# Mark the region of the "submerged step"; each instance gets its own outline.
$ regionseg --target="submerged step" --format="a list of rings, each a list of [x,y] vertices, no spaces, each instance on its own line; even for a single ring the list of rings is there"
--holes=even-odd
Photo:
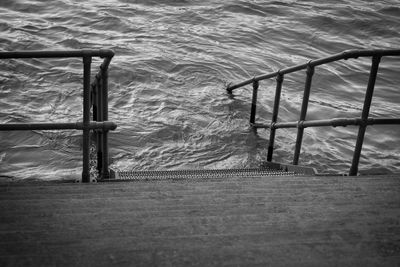
[[[191,179],[195,180],[202,179],[217,179],[232,178],[236,177],[241,178],[259,177],[268,176],[286,176],[309,175],[315,175],[316,171],[312,168],[300,166],[288,165],[266,162],[261,168],[247,169],[215,169],[193,170],[166,170],[144,171],[111,171],[111,181],[114,180],[172,180]]]

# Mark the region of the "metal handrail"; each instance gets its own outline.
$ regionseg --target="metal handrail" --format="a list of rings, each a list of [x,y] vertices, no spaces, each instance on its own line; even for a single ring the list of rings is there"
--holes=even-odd
[[[108,179],[110,175],[108,168],[108,130],[116,130],[117,124],[108,121],[108,67],[114,54],[113,50],[100,50],[81,50],[59,51],[26,51],[0,52],[0,59],[33,58],[68,58],[75,57],[82,58],[83,62],[83,121],[74,123],[16,123],[0,124],[0,131],[29,130],[51,130],[74,129],[83,131],[83,151],[82,182],[90,182],[90,177],[89,163],[90,157],[90,130],[96,131],[96,144],[98,168],[99,174],[102,179]],[[96,80],[91,84],[91,63],[93,57],[99,57],[104,59],[96,76]],[[90,120],[90,112],[92,106],[93,108],[93,121]]]
[[[391,49],[385,50],[382,49],[378,50],[349,50],[327,57],[309,61],[306,63],[278,70],[278,71],[257,76],[237,84],[227,86],[226,90],[230,93],[235,89],[242,87],[249,84],[253,84],[252,100],[250,118],[250,125],[255,128],[270,128],[270,135],[268,147],[267,161],[272,161],[273,150],[276,131],[275,130],[279,128],[297,128],[297,135],[293,161],[293,165],[298,165],[299,158],[304,130],[304,128],[311,127],[331,126],[335,127],[339,126],[358,125],[359,129],[351,166],[349,175],[357,175],[360,156],[367,125],[380,124],[400,124],[400,118],[369,118],[369,112],[379,65],[381,58],[385,56],[400,56],[400,49]],[[321,65],[337,61],[361,57],[372,57],[371,67],[361,118],[340,118],[328,120],[313,120],[307,121],[306,118],[308,105],[311,89],[312,78],[315,71],[315,67]],[[295,122],[277,122],[282,86],[285,74],[296,72],[306,69],[306,78],[299,120]],[[272,78],[276,77],[276,86],[274,104],[272,118],[270,124],[261,124],[255,123],[257,95],[259,85],[259,81]]]

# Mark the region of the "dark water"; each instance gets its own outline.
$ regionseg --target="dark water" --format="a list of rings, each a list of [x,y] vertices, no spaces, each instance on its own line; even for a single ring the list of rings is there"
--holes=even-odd
[[[123,170],[168,169],[198,169],[255,167],[265,160],[268,130],[259,130],[257,136],[249,130],[248,123],[251,98],[251,87],[236,90],[233,98],[228,96],[224,89],[228,82],[238,82],[250,77],[350,49],[370,49],[399,48],[400,12],[399,1],[244,1],[135,1],[123,0],[95,1],[53,0],[21,1],[1,0],[0,5],[0,51],[29,50],[49,50],[110,48],[117,53],[110,66],[110,120],[117,122],[119,128],[110,135],[110,155],[113,168]],[[44,60],[2,60],[0,67],[0,122],[64,122],[81,120],[82,100],[82,62],[74,59],[48,59]],[[4,177],[51,179],[79,177],[81,170],[81,133],[77,131],[0,132],[0,175]],[[360,116],[370,63],[367,58],[331,64],[316,69],[307,119],[323,119]],[[348,172],[355,143],[357,127],[344,128],[322,128],[306,129],[300,163],[325,172]],[[360,164],[360,172],[398,172],[400,168],[400,126],[374,126],[368,128]],[[384,58],[381,64],[371,111],[373,117],[400,117],[400,59]],[[280,120],[297,120],[304,86],[304,73],[286,76],[280,113]],[[291,163],[296,134],[295,130],[277,130],[275,161]],[[263,122],[271,118],[274,84],[273,80],[261,82],[257,121]],[[94,61],[93,66],[98,66],[101,61]]]

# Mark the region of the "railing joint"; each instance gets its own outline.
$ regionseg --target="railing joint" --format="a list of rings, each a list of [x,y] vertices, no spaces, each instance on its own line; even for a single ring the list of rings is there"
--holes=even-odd
[[[307,75],[311,75],[312,76],[314,74],[315,70],[315,66],[312,65],[312,60],[310,60],[307,64],[307,69],[306,71]]]
[[[228,94],[232,95],[233,90],[229,87],[232,85],[232,82],[229,82],[226,86],[226,90],[228,93]]]
[[[82,56],[83,58],[92,57],[93,53],[93,50],[87,49],[83,49],[82,52]]]
[[[355,57],[351,55],[354,54],[355,54],[355,50],[346,50],[342,52],[342,55],[344,60],[348,60],[350,58],[357,58],[357,56]]]
[[[357,121],[359,121],[359,125],[362,127],[367,127],[369,124],[369,120],[371,120],[367,118],[365,119],[362,118]]]
[[[281,70],[278,70],[276,78],[276,80],[279,84],[280,83],[283,81],[284,74],[281,73]]]
[[[82,58],[83,58],[83,63],[86,64],[91,64],[92,60],[92,57],[90,51],[84,51],[83,54],[84,54]]]
[[[108,49],[101,49],[99,50],[100,58],[109,58],[111,59],[115,54],[112,50]]]
[[[372,64],[377,64],[381,61],[382,55],[378,54],[377,54],[373,56],[372,59]]]
[[[258,82],[257,78],[255,74],[252,79],[253,86],[255,86],[256,83],[258,87],[259,83],[259,80]]]

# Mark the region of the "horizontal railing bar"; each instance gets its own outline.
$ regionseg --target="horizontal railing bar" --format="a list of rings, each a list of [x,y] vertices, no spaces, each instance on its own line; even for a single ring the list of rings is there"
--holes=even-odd
[[[69,123],[18,123],[0,124],[0,131],[6,131],[27,130],[69,130],[79,130],[88,129],[93,130],[97,129],[104,130],[115,130],[118,126],[113,122],[106,121],[102,122],[90,122],[86,127],[83,122]]]
[[[273,123],[273,127],[276,129],[283,128],[297,128],[298,126],[298,121],[294,121],[296,122],[278,122],[274,124]]]
[[[371,119],[375,121],[374,122],[373,124],[381,125],[390,124],[388,125],[393,124],[391,125],[396,124],[400,124],[400,118],[383,118],[379,119]]]
[[[273,129],[284,128],[297,128],[298,126],[298,122],[296,121],[294,122],[279,122],[267,124],[255,123],[250,124],[250,126],[257,128]]]
[[[84,49],[80,50],[56,51],[18,51],[4,52],[0,52],[0,59],[15,58],[46,58],[77,57],[87,57],[87,56],[91,57],[112,58],[114,55],[114,51],[106,49],[90,50]]]
[[[365,122],[363,119],[359,118],[350,118],[346,119],[342,119],[320,120],[316,120],[304,121],[301,126],[305,128],[310,127],[314,127],[331,126],[336,127],[340,126],[345,127],[349,125],[382,125],[387,124],[389,125],[400,124],[400,118],[368,118]]]
[[[370,57],[375,55],[378,56],[400,56],[400,49],[395,49],[383,50],[378,49],[374,50],[347,50],[337,54],[328,57],[312,60],[306,63],[286,68],[271,73],[260,75],[244,81],[237,84],[227,86],[227,91],[230,92],[233,90],[252,83],[252,82],[257,81],[263,80],[275,77],[279,74],[286,74],[298,71],[304,69],[309,65],[313,67],[332,62],[344,59],[363,57]]]
[[[349,125],[391,125],[400,124],[400,118],[369,118],[365,122],[360,118],[335,118],[337,119],[323,120],[311,120],[305,121],[281,122],[266,124],[255,123],[251,124],[252,127],[259,128],[273,129],[284,128],[299,128],[318,127],[329,126],[336,127],[340,126],[345,127]]]
[[[258,129],[263,129],[261,128],[267,129],[271,129],[271,124],[254,123],[253,123],[250,123],[250,126]]]

